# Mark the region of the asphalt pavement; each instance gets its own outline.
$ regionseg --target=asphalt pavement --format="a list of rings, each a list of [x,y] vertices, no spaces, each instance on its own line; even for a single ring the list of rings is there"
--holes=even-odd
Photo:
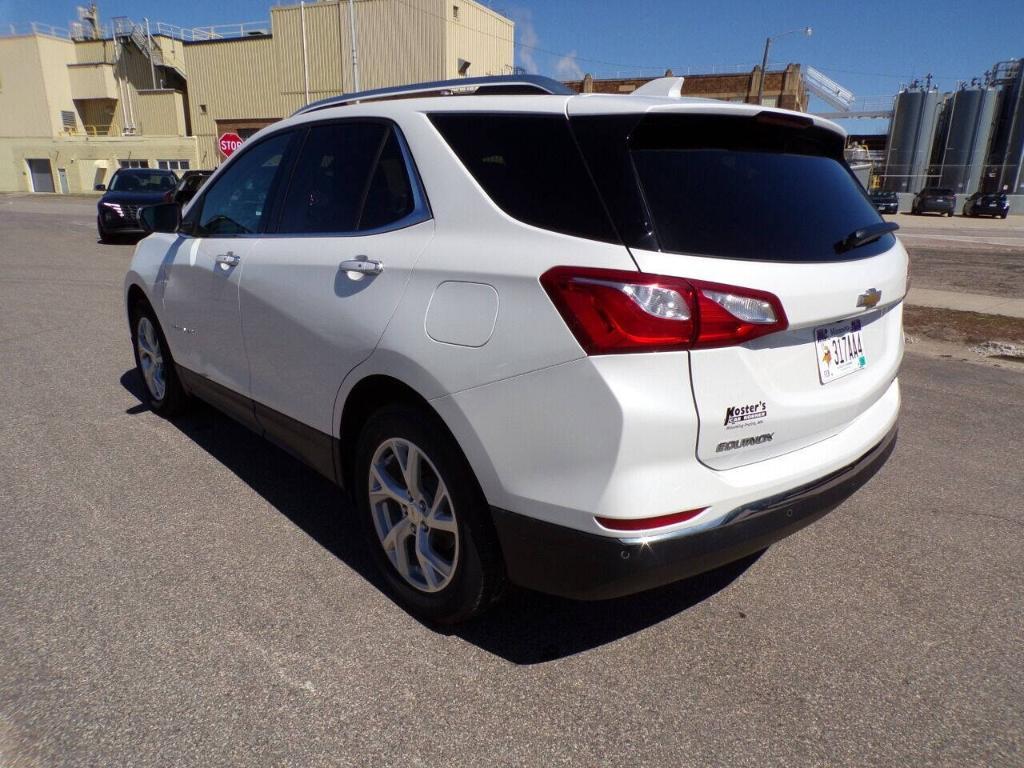
[[[411,618],[382,593],[359,546],[356,526],[341,492],[276,449],[206,407],[173,424],[142,406],[121,304],[121,280],[133,248],[96,244],[91,204],[8,200],[0,208],[0,766],[594,766],[1021,766],[1024,762],[1024,466],[1021,372],[909,354],[901,374],[904,402],[898,448],[880,474],[839,509],[759,557],[708,578],[609,603],[575,603],[520,591],[478,622],[445,635]]]

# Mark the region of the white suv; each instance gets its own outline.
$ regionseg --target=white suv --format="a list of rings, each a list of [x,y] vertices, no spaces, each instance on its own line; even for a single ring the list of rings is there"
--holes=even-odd
[[[182,213],[172,204],[145,209],[150,234],[138,247],[125,281],[126,303],[136,358],[154,411],[170,416],[197,395],[287,449],[353,494],[368,544],[398,600],[417,615],[442,623],[464,620],[496,600],[506,582],[574,598],[603,599],[655,587],[760,551],[834,508],[872,475],[893,449],[900,401],[897,374],[903,352],[902,307],[908,276],[907,255],[843,161],[844,133],[832,123],[801,113],[678,96],[679,81],[659,79],[631,95],[576,95],[545,79],[508,76],[371,92],[317,103],[251,137]]]

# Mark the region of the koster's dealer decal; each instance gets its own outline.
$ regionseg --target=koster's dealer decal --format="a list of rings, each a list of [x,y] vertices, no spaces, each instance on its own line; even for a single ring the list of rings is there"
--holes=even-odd
[[[739,427],[748,426],[761,423],[767,416],[767,408],[765,400],[754,403],[740,406],[731,406],[727,408],[723,425],[728,429]]]

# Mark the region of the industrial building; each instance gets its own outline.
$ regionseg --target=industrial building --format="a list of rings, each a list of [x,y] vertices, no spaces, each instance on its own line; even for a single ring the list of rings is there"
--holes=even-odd
[[[472,0],[329,0],[272,9],[268,23],[187,29],[117,17],[104,26],[93,5],[67,31],[37,24],[25,29],[0,27],[0,191],[82,192],[106,182],[117,167],[213,168],[221,161],[216,138],[227,130],[245,137],[314,100],[355,90],[466,76],[512,73],[513,69],[514,24],[509,19]]]
[[[756,65],[750,72],[703,74],[686,74],[681,95],[744,103],[757,103],[762,69]],[[808,109],[808,91],[801,65],[791,63],[781,70],[766,72],[762,103],[767,106],[804,111]],[[567,86],[580,93],[630,93],[652,78],[639,78],[595,79],[589,74],[580,80],[566,82]],[[664,75],[673,76],[672,70],[667,70]]]
[[[883,189],[906,193],[915,193],[926,187],[945,187],[964,197],[978,191],[1024,196],[1024,62],[1016,59],[998,63],[984,76],[949,93],[941,93],[928,82],[916,82],[901,90],[895,98],[883,165],[878,169],[876,184]],[[1024,206],[1023,197],[1022,204],[1011,203],[1011,210],[1020,211]]]

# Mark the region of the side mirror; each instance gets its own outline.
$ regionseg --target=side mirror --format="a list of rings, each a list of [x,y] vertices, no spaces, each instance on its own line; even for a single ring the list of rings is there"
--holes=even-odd
[[[106,189],[106,185],[102,183],[99,183],[94,186],[94,190],[97,191],[105,191]]]
[[[143,229],[149,234],[154,232],[169,233],[177,232],[181,222],[181,207],[176,203],[163,203],[141,208],[139,212],[139,219]]]

